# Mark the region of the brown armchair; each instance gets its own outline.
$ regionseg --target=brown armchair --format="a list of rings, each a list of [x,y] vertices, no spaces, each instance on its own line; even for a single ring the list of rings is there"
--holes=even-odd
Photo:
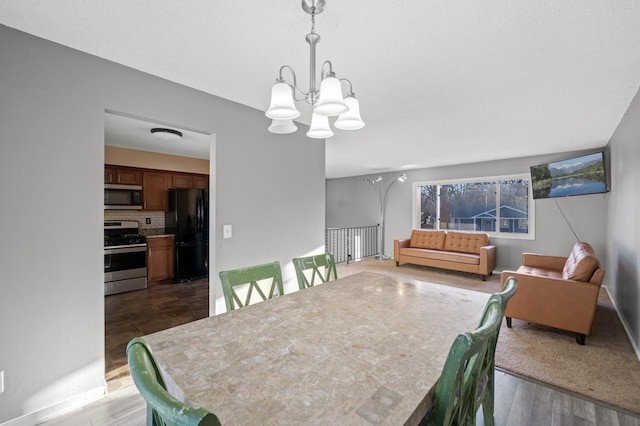
[[[594,322],[598,296],[605,272],[600,265],[593,249],[587,242],[577,242],[569,257],[551,256],[529,253],[522,254],[522,264],[517,271],[504,271],[500,274],[503,285],[509,276],[515,277],[518,283],[518,290],[509,302],[505,314],[508,328],[512,323],[512,318],[523,320],[576,333],[576,342],[583,345],[586,337],[592,330]]]

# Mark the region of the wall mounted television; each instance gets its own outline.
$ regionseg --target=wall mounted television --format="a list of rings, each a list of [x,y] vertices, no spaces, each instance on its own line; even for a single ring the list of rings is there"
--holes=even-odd
[[[609,189],[607,181],[604,152],[597,152],[554,162],[533,166],[531,166],[531,181],[534,199],[552,198],[570,196],[602,193],[606,193]]]

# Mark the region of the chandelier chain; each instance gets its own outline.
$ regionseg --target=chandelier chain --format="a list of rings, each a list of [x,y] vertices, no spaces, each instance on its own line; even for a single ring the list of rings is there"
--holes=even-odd
[[[311,20],[312,24],[311,31],[312,34],[315,34],[315,15],[316,7],[314,6],[312,6],[311,11]]]

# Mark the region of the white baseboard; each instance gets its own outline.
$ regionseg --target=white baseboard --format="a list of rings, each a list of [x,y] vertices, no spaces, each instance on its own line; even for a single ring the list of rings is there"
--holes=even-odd
[[[639,361],[640,361],[640,349],[632,337],[630,332],[630,328],[628,324],[624,318],[620,315],[620,311],[617,305],[615,300],[612,296],[607,286],[603,286],[607,292],[608,295],[622,324],[634,350]]]
[[[3,423],[0,426],[32,426],[52,419],[80,408],[88,404],[104,398],[106,394],[105,392],[106,388],[102,386],[70,399],[39,410],[13,419]]]

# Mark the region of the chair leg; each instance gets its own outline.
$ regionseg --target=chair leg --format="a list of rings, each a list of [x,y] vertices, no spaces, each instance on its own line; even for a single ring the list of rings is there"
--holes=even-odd
[[[481,405],[480,405],[483,412],[484,424],[486,426],[495,426],[494,413],[495,382],[495,367],[494,365],[489,373],[487,384],[487,387],[483,396]]]
[[[483,410],[484,425],[487,426],[494,426],[495,422],[493,412],[493,404],[491,403],[489,408],[488,403],[486,405],[484,404],[481,405],[481,409]]]
[[[576,333],[575,338],[576,338],[576,342],[580,345],[585,345],[585,344],[586,334]]]
[[[147,401],[147,411],[146,422],[146,426],[153,426],[155,425],[154,418],[154,413],[152,408],[151,406]]]
[[[506,323],[508,328],[511,328],[512,326],[512,318],[510,317],[505,317],[506,319]]]

